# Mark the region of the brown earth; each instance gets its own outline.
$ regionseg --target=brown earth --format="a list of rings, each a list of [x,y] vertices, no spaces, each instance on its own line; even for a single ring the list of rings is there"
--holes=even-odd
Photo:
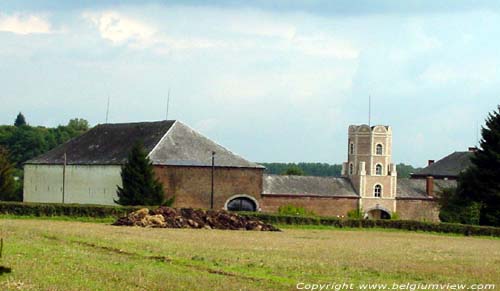
[[[271,225],[252,217],[243,216],[223,210],[209,210],[185,208],[179,209],[167,207],[161,207],[155,210],[145,208],[138,210],[118,219],[113,225],[122,226],[136,226],[162,228],[195,228],[241,230],[270,231],[279,231],[279,229]]]

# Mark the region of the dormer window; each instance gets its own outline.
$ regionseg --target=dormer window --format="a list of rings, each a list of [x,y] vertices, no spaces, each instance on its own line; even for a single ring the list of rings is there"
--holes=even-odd
[[[376,168],[376,175],[382,175],[383,168],[381,164],[377,164],[375,170]]]
[[[381,144],[377,144],[376,147],[376,155],[381,155],[385,154],[383,152],[383,145]]]
[[[376,184],[378,185],[375,185],[374,190],[374,197],[376,197],[380,198],[382,194],[382,186],[380,184]]]

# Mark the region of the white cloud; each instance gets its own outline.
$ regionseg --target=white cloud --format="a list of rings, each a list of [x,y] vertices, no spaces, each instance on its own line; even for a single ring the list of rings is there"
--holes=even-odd
[[[133,46],[146,47],[153,45],[158,41],[157,36],[157,31],[154,27],[116,12],[105,12],[101,13],[84,13],[83,17],[93,23],[97,27],[102,38],[112,42],[114,45],[120,45],[128,43]]]
[[[44,18],[40,16],[28,14],[18,14],[8,15],[0,14],[0,31],[9,32],[17,34],[26,35],[30,34],[51,33],[51,24]]]
[[[333,57],[339,59],[354,59],[358,58],[359,54],[359,50],[353,47],[350,42],[341,40],[325,34],[317,34],[312,36],[298,36],[293,38],[292,42],[295,48],[296,48],[305,54],[318,56],[323,57]]]

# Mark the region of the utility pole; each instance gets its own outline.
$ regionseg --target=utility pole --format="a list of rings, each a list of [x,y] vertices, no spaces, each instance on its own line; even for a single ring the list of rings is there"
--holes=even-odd
[[[215,154],[216,154],[213,150],[212,155],[212,159],[211,176],[211,190],[210,205],[210,209],[213,209],[214,207],[214,180],[215,162]]]
[[[170,87],[168,90],[167,100],[166,115],[166,120],[168,120],[169,111],[170,97]]]
[[[368,110],[369,108],[368,113],[368,125],[371,126],[371,95],[369,95],[369,106]]]
[[[106,115],[106,119],[105,123],[107,124],[108,123],[109,113],[110,102],[110,98],[108,95],[107,106]]]
[[[66,171],[67,159],[67,155],[65,151],[64,156],[63,173],[63,177],[62,182],[63,180],[62,187],[62,202],[64,205],[65,201],[65,181]]]

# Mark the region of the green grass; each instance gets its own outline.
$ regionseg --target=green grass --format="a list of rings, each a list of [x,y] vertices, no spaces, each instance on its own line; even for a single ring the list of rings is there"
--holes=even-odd
[[[450,236],[400,231],[360,230],[356,231],[323,227],[319,229],[288,227],[282,232],[255,232],[181,229],[159,229],[128,227],[117,227],[102,223],[83,222],[43,219],[6,219],[4,215],[0,221],[0,228],[4,242],[4,252],[0,264],[6,268],[11,268],[13,272],[0,274],[0,290],[293,290],[298,282],[319,283],[341,282],[356,283],[489,283],[500,284],[500,240],[477,237]]]

